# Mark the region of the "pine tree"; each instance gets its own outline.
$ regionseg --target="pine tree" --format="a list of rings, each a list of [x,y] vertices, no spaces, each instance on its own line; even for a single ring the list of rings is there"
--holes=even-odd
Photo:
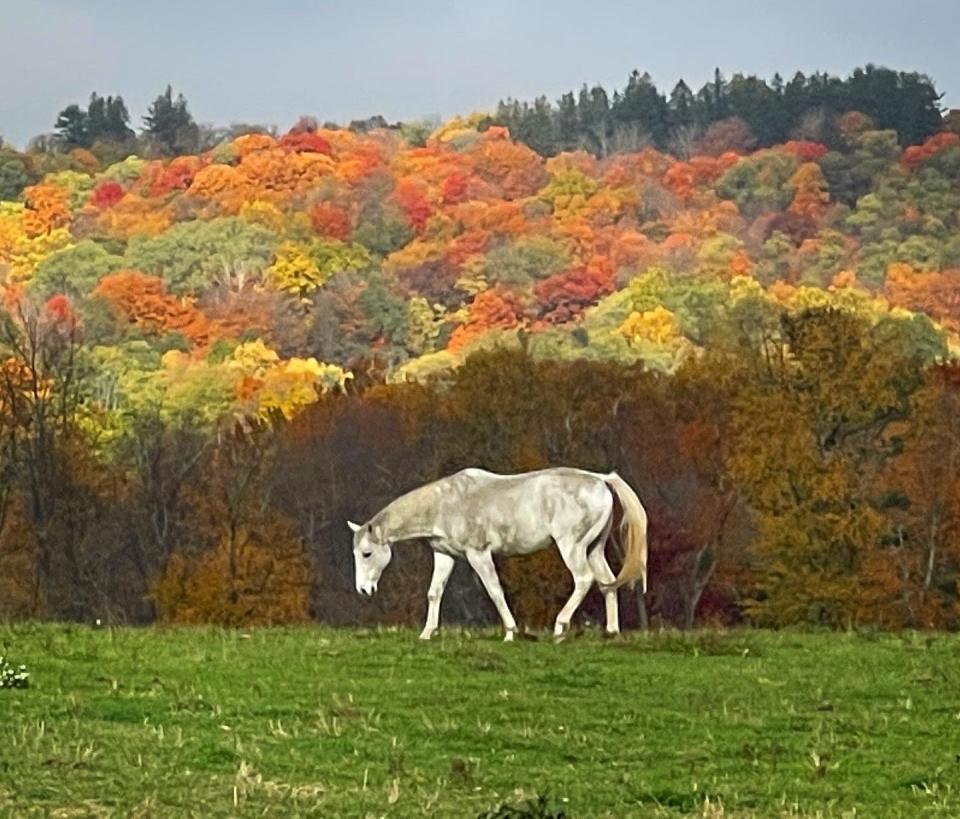
[[[56,130],[67,148],[83,147],[88,148],[98,141],[108,141],[118,143],[124,143],[134,138],[136,134],[129,128],[129,114],[122,97],[102,96],[95,92],[91,96],[86,110],[74,103],[61,111],[55,125]]]
[[[673,126],[691,126],[694,122],[694,111],[695,99],[691,90],[684,80],[680,79],[675,86],[670,95],[669,105]]]
[[[172,87],[168,85],[164,93],[157,97],[144,117],[144,134],[152,143],[155,150],[166,155],[174,155],[190,153],[196,150],[199,138],[199,130],[192,116],[188,110],[187,102],[181,92],[174,101]]]
[[[54,127],[67,148],[88,147],[90,143],[87,122],[87,114],[79,105],[73,104],[60,111]]]

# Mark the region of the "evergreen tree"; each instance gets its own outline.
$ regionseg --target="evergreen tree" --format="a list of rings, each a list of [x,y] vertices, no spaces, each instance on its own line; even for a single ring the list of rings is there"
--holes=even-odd
[[[122,97],[103,97],[93,92],[86,110],[75,104],[69,106],[60,112],[55,125],[55,129],[67,148],[85,147],[89,148],[99,141],[108,141],[118,143],[128,142],[136,136],[129,126],[129,114]]]
[[[181,92],[174,101],[172,87],[168,85],[165,91],[154,100],[143,119],[144,123],[144,134],[150,141],[157,152],[167,155],[174,155],[190,153],[196,150],[199,138],[199,129],[188,109],[187,102]]]
[[[609,142],[611,134],[610,109],[609,99],[605,90],[600,85],[588,90],[584,85],[580,93],[578,108],[579,112],[580,128],[584,144],[597,155],[603,157],[609,153]]]
[[[682,78],[680,79],[672,90],[669,101],[669,109],[673,126],[689,126],[694,124],[694,110],[696,101],[692,91]]]
[[[573,150],[579,145],[579,125],[576,99],[572,92],[567,92],[559,99],[556,120],[556,125],[558,145],[559,150],[564,151]]]
[[[59,112],[55,125],[55,129],[67,148],[88,147],[90,143],[87,122],[87,114],[79,105],[73,104]]]
[[[107,96],[105,104],[105,112],[103,132],[103,137],[119,142],[124,142],[135,138],[135,134],[129,126],[130,116],[124,101],[120,96],[115,97]]]
[[[649,74],[635,71],[631,74],[624,92],[616,100],[612,108],[612,115],[619,125],[631,124],[650,136],[656,145],[665,145],[669,130],[669,110],[666,101],[656,88]]]
[[[696,137],[715,123],[730,120],[754,134],[758,146],[772,145],[790,138],[805,138],[835,145],[840,136],[836,120],[845,113],[856,111],[868,115],[877,128],[895,130],[902,145],[919,143],[944,127],[939,95],[929,77],[867,66],[845,79],[819,72],[808,77],[799,71],[787,82],[777,73],[768,82],[753,75],[736,75],[728,82],[717,68],[713,77],[695,94],[681,79],[668,98],[659,92],[649,75],[633,71],[624,88],[609,95],[605,88],[583,86],[576,96],[572,91],[561,96],[555,107],[542,97],[530,104],[510,99],[499,104],[494,122],[509,127],[514,136],[545,155],[583,147],[601,157],[617,151],[634,151],[650,140],[657,148],[686,154]]]

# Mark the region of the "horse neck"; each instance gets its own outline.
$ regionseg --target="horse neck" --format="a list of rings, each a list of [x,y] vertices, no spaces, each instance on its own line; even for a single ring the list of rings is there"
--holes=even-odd
[[[385,538],[390,542],[416,538],[429,537],[434,534],[434,522],[436,514],[432,487],[426,486],[414,490],[396,499],[381,510],[371,522],[382,527]]]

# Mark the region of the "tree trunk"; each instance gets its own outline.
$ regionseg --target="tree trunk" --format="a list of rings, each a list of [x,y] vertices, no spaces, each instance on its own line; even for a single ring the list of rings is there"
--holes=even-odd
[[[716,566],[716,559],[711,560],[709,567],[704,574],[699,573],[703,558],[709,547],[703,547],[697,555],[692,574],[690,591],[685,597],[684,627],[688,630],[692,629],[694,625],[696,610],[703,593],[709,583]]]
[[[636,595],[638,610],[639,626],[642,630],[646,630],[649,628],[649,624],[646,605],[645,594],[643,591],[638,588]]]

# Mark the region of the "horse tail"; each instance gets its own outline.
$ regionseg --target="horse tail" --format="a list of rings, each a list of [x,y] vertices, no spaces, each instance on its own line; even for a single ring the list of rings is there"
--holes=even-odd
[[[614,582],[609,588],[615,589],[627,584],[632,588],[638,579],[642,581],[642,592],[647,593],[647,514],[635,492],[617,473],[613,472],[603,478],[605,482],[617,496],[623,511],[620,532],[620,540],[624,553],[622,567]]]

